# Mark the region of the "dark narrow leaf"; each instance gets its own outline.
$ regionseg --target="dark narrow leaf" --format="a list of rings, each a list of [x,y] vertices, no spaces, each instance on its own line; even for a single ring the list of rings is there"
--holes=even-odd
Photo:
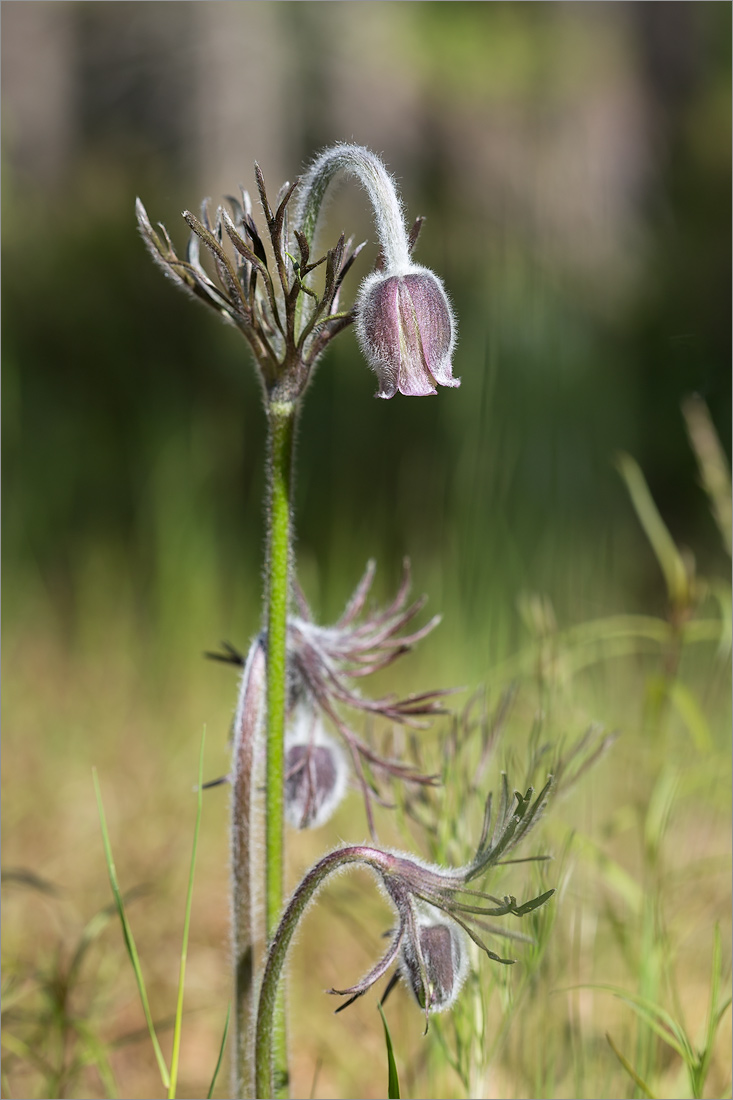
[[[33,871],[23,868],[2,869],[1,876],[3,884],[13,883],[31,888],[39,892],[52,896],[58,895],[61,891],[54,884],[38,875]]]
[[[412,253],[415,247],[425,220],[424,216],[419,216],[415,221],[409,233],[408,240],[408,244],[409,252]]]
[[[613,1052],[623,1067],[635,1083],[650,1100],[655,1100],[655,1096],[651,1091],[648,1086],[614,1044],[609,1034],[610,1033],[606,1033],[605,1037]]]
[[[301,258],[300,262],[301,270],[307,267],[310,251],[310,247],[307,239],[303,233],[296,229],[295,231],[295,235],[299,248]]]
[[[519,916],[523,916],[535,910],[543,905],[555,892],[554,888],[533,899],[524,903],[520,906],[514,909],[514,915]]]
[[[216,1082],[222,1062],[227,1039],[230,1017],[231,1005],[228,1005],[226,1018],[218,1057],[207,1096],[207,1100],[211,1100]]]
[[[254,170],[259,194],[263,209],[268,225],[272,222],[273,217],[273,213],[268,201],[266,191],[264,179],[263,175],[258,163],[254,162]]]

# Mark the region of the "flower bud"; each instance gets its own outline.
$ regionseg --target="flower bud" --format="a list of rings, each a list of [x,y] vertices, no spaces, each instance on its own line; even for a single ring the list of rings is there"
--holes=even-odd
[[[318,717],[308,706],[301,706],[296,713],[295,718],[286,735],[285,748],[285,819],[294,828],[316,828],[328,821],[343,798],[347,781],[347,765],[341,748],[326,734]]]
[[[357,306],[357,333],[365,358],[377,374],[379,382],[378,397],[390,398],[397,392],[412,396],[436,394],[436,384],[454,387],[460,385],[460,380],[453,377],[451,359],[455,341],[455,324],[451,307],[441,281],[429,269],[412,265],[402,274],[376,273],[368,277],[362,285]]]
[[[468,955],[466,939],[458,925],[442,916],[439,911],[431,908],[431,910],[418,912],[416,921],[419,943],[419,953],[409,935],[404,938],[401,950],[401,968],[402,974],[421,1008],[425,1009],[427,991],[427,1012],[442,1012],[452,1005],[462,986],[468,970]],[[424,976],[421,972],[420,954],[424,965]]]

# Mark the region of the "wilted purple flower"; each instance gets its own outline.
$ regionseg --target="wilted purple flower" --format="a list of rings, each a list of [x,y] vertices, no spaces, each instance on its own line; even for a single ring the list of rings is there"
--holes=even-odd
[[[375,871],[398,916],[398,927],[384,956],[362,980],[350,987],[329,992],[350,997],[338,1012],[362,995],[398,961],[398,972],[388,986],[388,992],[399,974],[404,979],[427,1015],[445,1010],[453,1003],[465,979],[468,964],[466,935],[493,960],[510,966],[514,960],[501,957],[489,949],[477,930],[512,938],[527,938],[487,922],[486,918],[509,916],[522,917],[543,905],[554,893],[553,888],[520,905],[510,894],[501,898],[470,888],[469,883],[495,866],[515,861],[506,858],[539,820],[545,807],[553,783],[552,776],[535,799],[531,786],[523,796],[517,790],[512,797],[504,774],[499,809],[492,829],[492,795],[487,799],[482,836],[475,857],[467,867],[448,870],[393,851],[379,851],[365,847],[343,850],[343,862],[362,862]],[[338,851],[325,859],[337,861]]]
[[[316,828],[326,823],[341,802],[347,786],[348,768],[342,749],[325,731],[319,713],[304,704],[299,704],[287,730],[285,741],[285,818],[294,828]]]
[[[344,707],[415,729],[425,728],[432,717],[446,712],[440,701],[451,689],[434,690],[402,697],[391,694],[374,699],[363,696],[353,682],[386,667],[434,629],[441,617],[437,615],[412,633],[400,633],[425,605],[426,597],[407,605],[410,582],[409,562],[405,559],[402,583],[389,606],[361,617],[375,573],[375,563],[370,561],[341,618],[333,626],[323,627],[314,622],[304,595],[296,583],[295,594],[300,614],[288,616],[288,679],[286,750],[286,817],[296,827],[314,827],[325,822],[343,797],[346,766],[343,753],[322,727],[327,718],[343,739],[357,784],[362,793],[371,836],[376,837],[371,803],[389,806],[379,789],[379,780],[390,778],[422,785],[436,785],[439,777],[420,773],[414,766],[382,754],[356,733],[343,715]],[[235,721],[235,731],[241,729],[249,708],[248,677],[244,672]],[[226,642],[223,653],[207,653],[210,658],[245,667],[245,658]],[[318,810],[317,778],[312,770],[322,767],[324,809]],[[256,636],[249,651],[266,654],[266,634]],[[254,729],[262,718],[260,697],[256,698],[257,717],[249,720]],[[333,792],[326,797],[332,765],[335,773]],[[228,776],[206,786],[230,780]],[[335,750],[339,756],[327,759]],[[288,806],[289,793],[292,797],[292,807]]]
[[[486,921],[485,917],[524,916],[544,905],[554,893],[553,888],[519,905],[512,895],[501,899],[469,887],[472,880],[503,863],[517,862],[506,857],[537,823],[546,804],[553,781],[551,776],[535,800],[531,786],[524,796],[516,790],[510,799],[508,782],[504,774],[498,811],[492,828],[492,797],[487,798],[482,834],[474,859],[465,868],[449,869],[429,865],[402,853],[360,845],[339,848],[326,855],[307,872],[292,896],[271,939],[261,984],[254,1043],[263,1056],[258,1069],[259,1095],[274,1095],[274,1070],[272,1038],[278,985],[299,920],[329,876],[351,865],[366,867],[375,875],[396,912],[398,926],[382,959],[354,986],[329,991],[350,998],[336,1010],[340,1011],[366,992],[397,960],[411,989],[425,1013],[427,1027],[429,1015],[451,1006],[466,972],[466,934],[493,960],[506,964],[513,963],[489,950],[476,929],[499,935],[517,936]]]
[[[357,333],[362,350],[369,364],[377,374],[379,382],[378,397],[391,398],[397,392],[410,396],[435,395],[437,384],[452,387],[460,386],[460,380],[453,377],[451,360],[455,342],[455,324],[451,307],[441,281],[431,270],[413,265],[403,273],[373,273],[363,283],[357,303]]]
[[[349,708],[399,724],[419,728],[425,728],[426,720],[444,711],[438,700],[449,692],[436,690],[399,698],[393,694],[375,699],[362,696],[353,682],[389,665],[431,631],[441,619],[437,615],[419,629],[407,634],[400,633],[425,605],[424,597],[407,606],[410,579],[409,564],[406,560],[402,583],[391,604],[360,619],[375,572],[375,562],[370,562],[343,614],[336,624],[325,628],[314,623],[302,592],[297,590],[300,614],[288,619],[288,643],[291,708],[303,700],[330,720],[345,742],[364,801],[370,832],[375,835],[371,802],[387,805],[377,787],[378,777],[384,776],[421,784],[434,784],[437,777],[420,774],[413,766],[381,755],[357,734],[343,717],[342,708]]]

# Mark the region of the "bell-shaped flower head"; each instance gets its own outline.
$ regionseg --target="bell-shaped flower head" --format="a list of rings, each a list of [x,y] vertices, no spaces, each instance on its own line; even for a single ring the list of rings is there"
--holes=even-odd
[[[455,342],[455,328],[452,311],[442,283],[431,270],[413,265],[404,275],[374,273],[367,278],[360,289],[357,307],[357,333],[363,353],[379,379],[378,397],[389,398],[398,392],[411,397],[436,394],[436,384],[455,388],[461,382],[452,375],[452,355]]]

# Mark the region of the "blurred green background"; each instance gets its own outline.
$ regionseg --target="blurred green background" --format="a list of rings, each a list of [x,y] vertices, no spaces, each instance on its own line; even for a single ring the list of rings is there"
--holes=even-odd
[[[299,433],[295,511],[299,576],[319,616],[334,619],[369,557],[379,559],[378,596],[392,592],[405,555],[443,623],[400,682],[403,691],[439,681],[474,686],[529,637],[517,601],[526,590],[545,593],[563,625],[619,611],[664,614],[665,585],[613,463],[622,449],[637,458],[671,534],[708,576],[729,570],[689,444],[679,404],[691,392],[703,396],[726,453],[731,447],[731,8],[721,3],[350,3],[336,2],[47,3],[2,3],[3,517],[3,860],[61,883],[66,901],[53,903],[13,893],[2,938],[9,958],[35,959],[107,898],[88,769],[98,763],[118,829],[140,826],[144,840],[119,860],[134,882],[185,862],[190,832],[172,838],[169,828],[190,788],[201,725],[209,723],[209,767],[224,773],[234,679],[199,656],[225,638],[244,648],[260,623],[264,419],[258,385],[241,336],[183,298],[150,262],[134,225],[135,195],[180,245],[186,237],[179,211],[253,185],[252,161],[260,162],[272,194],[328,142],[353,139],[381,153],[400,182],[408,216],[427,215],[417,259],[440,273],[456,306],[460,339],[453,367],[462,387],[429,400],[374,401],[375,384],[349,332],[329,350],[307,395]],[[349,184],[330,206],[327,240],[343,230],[374,242],[364,195]],[[225,798],[211,812],[208,876],[226,891]],[[226,901],[220,892],[209,961],[226,1001]],[[623,722],[627,696],[608,690],[602,721]],[[376,253],[371,243],[349,280],[353,294]]]

